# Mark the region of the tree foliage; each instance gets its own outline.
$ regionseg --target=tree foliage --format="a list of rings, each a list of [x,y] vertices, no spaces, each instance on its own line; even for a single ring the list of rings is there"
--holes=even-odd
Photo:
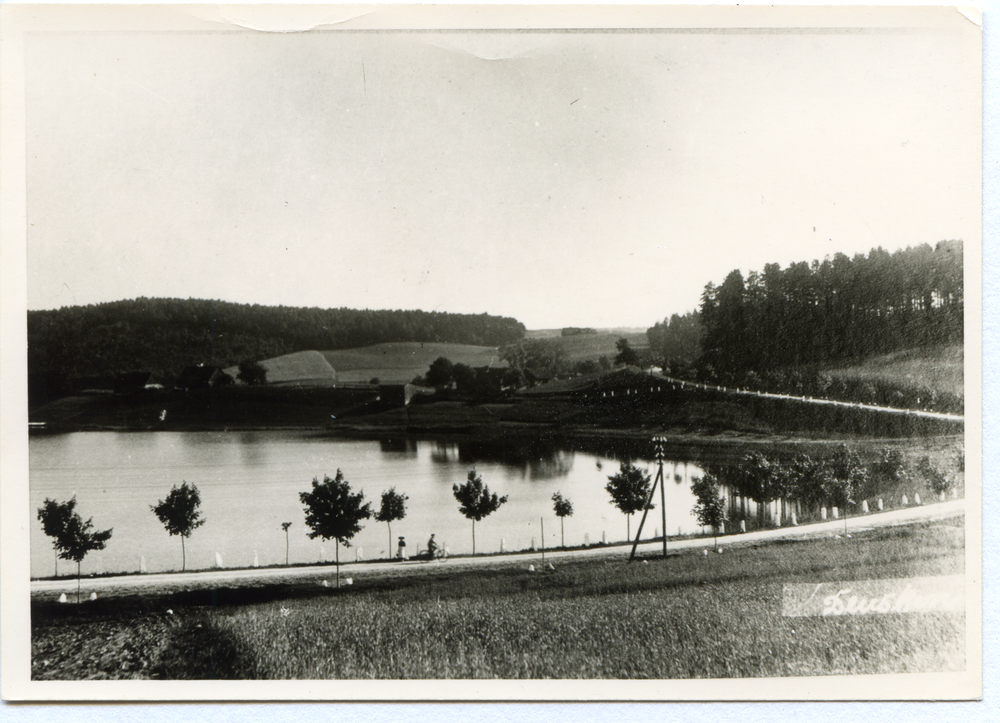
[[[701,363],[724,377],[741,378],[745,373],[888,353],[901,349],[931,345],[963,343],[963,244],[959,241],[942,241],[934,247],[925,244],[891,253],[880,248],[850,258],[840,252],[821,261],[793,263],[783,271],[778,264],[767,264],[762,272],[751,272],[745,280],[738,270],[732,271],[718,288],[711,282],[704,288],[699,311],[703,331]]]
[[[397,493],[394,487],[388,490],[383,492],[381,498],[381,506],[378,512],[375,513],[374,517],[377,521],[387,523],[389,535],[389,553],[391,556],[392,542],[391,522],[403,519],[406,514],[405,504],[408,499],[407,495],[401,493]]]
[[[904,456],[900,450],[888,447],[884,447],[879,450],[877,459],[870,467],[872,477],[887,486],[894,486],[906,480],[907,476]]]
[[[718,480],[712,474],[706,474],[701,477],[695,478],[692,483],[691,489],[696,499],[696,504],[692,511],[700,525],[712,528],[717,535],[725,519],[725,501],[720,492]]]
[[[397,493],[393,487],[388,490],[383,492],[381,498],[381,506],[378,512],[374,516],[377,521],[390,523],[404,518],[406,513],[405,503],[408,499],[407,495],[401,493]]]
[[[211,300],[142,298],[101,304],[27,312],[28,370],[37,379],[45,378],[47,394],[70,389],[82,377],[146,369],[162,379],[175,376],[187,366],[200,363],[222,367],[234,366],[242,360],[270,358],[295,351],[345,349],[385,342],[444,342],[499,347],[523,339],[524,325],[514,319],[483,314],[474,315],[408,310],[373,310],[298,308],[237,304]]]
[[[554,376],[562,373],[567,369],[568,365],[566,352],[560,343],[545,339],[529,339],[507,345],[500,350],[500,358],[507,363],[512,372],[522,379],[531,374],[538,373]]]
[[[179,535],[183,537],[189,537],[194,530],[203,525],[205,521],[199,509],[201,501],[198,487],[183,480],[181,487],[173,486],[171,491],[165,499],[150,507],[170,535]]]
[[[552,495],[552,500],[554,504],[554,511],[557,516],[561,518],[573,515],[573,507],[571,501],[563,497],[560,492],[557,492]]]
[[[342,471],[338,469],[334,478],[325,475],[322,483],[314,477],[311,491],[300,493],[299,497],[304,507],[306,524],[310,529],[308,536],[312,539],[319,537],[326,539],[334,539],[345,545],[362,529],[361,521],[371,516],[370,503],[365,503],[363,492],[352,493],[350,485],[343,475]]]
[[[736,499],[752,499],[758,489],[771,487],[770,494],[778,493],[777,499],[796,501],[800,512],[808,516],[817,516],[821,507],[836,506],[845,513],[845,522],[853,506],[863,500],[897,496],[922,484],[936,495],[950,490],[956,481],[960,460],[950,455],[944,458],[954,465],[947,469],[938,469],[927,455],[909,463],[901,451],[887,446],[866,452],[867,460],[856,449],[842,443],[823,456],[813,456],[801,453],[791,457],[782,454],[766,455],[747,455],[737,464],[702,463],[702,468]]]
[[[37,515],[42,524],[45,534],[54,538],[54,545],[60,559],[70,560],[77,563],[78,592],[77,601],[80,602],[80,566],[83,560],[90,551],[105,549],[107,541],[111,538],[113,530],[93,531],[92,517],[85,522],[75,510],[76,500],[75,496],[64,504],[47,498],[39,509]]]
[[[786,492],[788,482],[785,468],[758,452],[754,452],[743,457],[738,466],[734,477],[735,487],[738,493],[754,501],[758,507],[758,523],[763,528],[765,517],[765,505],[778,499]]]
[[[701,343],[703,332],[699,312],[695,311],[680,315],[674,314],[668,319],[657,323],[646,332],[651,351],[666,365],[672,367],[693,365],[701,355]]]
[[[640,357],[638,352],[632,348],[627,338],[621,337],[616,342],[616,348],[618,352],[615,357],[614,362],[616,365],[637,366],[640,364]]]
[[[53,538],[53,546],[58,556],[60,549],[59,538],[63,533],[70,518],[74,513],[77,498],[73,497],[72,499],[64,503],[47,498],[38,510],[37,516],[42,525],[43,531],[45,535]],[[58,570],[58,565],[56,561],[56,574]]]
[[[507,495],[499,496],[495,493],[491,493],[487,485],[485,485],[480,475],[473,470],[468,473],[467,481],[461,485],[453,484],[453,495],[459,503],[459,510],[464,516],[472,521],[473,553],[475,555],[475,522],[480,521],[494,512],[509,499]]]
[[[205,521],[199,509],[201,502],[199,489],[193,484],[189,485],[184,480],[180,488],[174,485],[166,498],[149,507],[163,525],[170,536],[180,535],[182,545],[182,570],[186,569],[186,553],[184,540],[191,535],[194,530],[203,525]]]
[[[918,462],[916,468],[917,473],[923,480],[929,489],[936,494],[943,495],[950,491],[954,485],[954,479],[941,472],[930,460],[928,456],[922,456]]]
[[[868,469],[863,465],[858,454],[843,443],[837,449],[835,453],[825,466],[826,470],[826,476],[822,483],[823,489],[830,504],[836,506],[845,512],[848,505],[853,503],[862,492],[868,487],[869,479]]]
[[[561,546],[565,547],[564,532],[564,518],[573,514],[573,507],[571,501],[565,498],[557,491],[552,496],[553,506],[555,514],[560,518],[561,536]]]
[[[238,380],[249,385],[262,385],[266,383],[267,379],[267,369],[259,361],[245,360],[239,363],[239,371],[237,377]]]
[[[642,510],[650,493],[651,475],[629,462],[622,462],[618,473],[608,477],[609,481],[604,489],[611,495],[611,502],[627,517],[627,533],[630,539],[630,518],[632,514]],[[645,509],[654,509],[655,505],[650,501]]]
[[[349,546],[349,542],[362,528],[361,521],[371,517],[370,504],[364,502],[363,492],[352,493],[350,485],[339,468],[334,478],[325,475],[322,483],[314,477],[311,491],[299,493],[300,500],[304,507],[306,525],[311,529],[308,535],[311,540],[321,536],[324,540],[336,539],[337,586],[339,587],[339,544]]]
[[[431,363],[425,378],[427,385],[437,387],[444,386],[454,381],[454,364],[448,359],[444,357],[440,357]]]

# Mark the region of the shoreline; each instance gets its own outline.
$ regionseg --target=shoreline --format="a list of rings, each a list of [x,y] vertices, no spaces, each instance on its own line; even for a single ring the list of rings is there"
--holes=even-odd
[[[964,435],[960,433],[922,436],[902,436],[888,437],[852,434],[812,434],[804,430],[793,434],[777,432],[770,433],[733,430],[675,430],[660,428],[622,428],[566,426],[501,422],[494,425],[443,425],[351,424],[318,426],[302,425],[228,425],[223,427],[201,424],[174,425],[155,427],[146,426],[89,424],[81,425],[60,425],[29,431],[29,437],[42,437],[78,433],[208,433],[289,432],[336,438],[379,439],[401,435],[412,439],[441,439],[468,441],[507,437],[511,438],[546,437],[553,439],[594,441],[613,440],[636,442],[662,436],[668,443],[710,445],[747,444],[762,445],[826,445],[846,443],[917,444],[935,441],[962,440]]]

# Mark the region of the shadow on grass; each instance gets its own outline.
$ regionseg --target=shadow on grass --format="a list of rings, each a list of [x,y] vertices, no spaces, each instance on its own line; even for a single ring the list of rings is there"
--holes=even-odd
[[[250,656],[243,654],[240,644],[232,634],[210,623],[208,614],[192,617],[172,633],[169,640],[161,650],[157,660],[150,673],[150,678],[167,680],[227,680],[254,677],[254,671],[248,664]]]

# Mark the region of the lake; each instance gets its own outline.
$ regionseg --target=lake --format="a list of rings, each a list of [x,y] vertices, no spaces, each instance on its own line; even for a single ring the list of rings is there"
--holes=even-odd
[[[292,431],[258,431],[250,432],[85,432],[29,438],[31,576],[52,576],[56,564],[51,539],[45,536],[34,513],[47,497],[63,501],[76,495],[80,516],[93,519],[95,529],[114,529],[106,550],[90,553],[83,562],[82,573],[136,572],[144,560],[147,572],[181,569],[181,539],[169,536],[150,509],[184,481],[198,485],[205,522],[186,542],[188,569],[212,568],[220,557],[224,567],[280,564],[285,562],[286,540],[280,524],[289,521],[289,561],[293,564],[335,559],[334,543],[308,539],[299,493],[311,489],[311,480],[342,471],[354,491],[362,491],[377,512],[382,492],[392,487],[409,497],[405,519],[393,523],[391,545],[387,525],[369,518],[349,549],[340,548],[340,562],[385,557],[403,534],[411,554],[424,547],[431,532],[455,555],[472,552],[472,523],[460,514],[451,485],[464,482],[474,468],[492,491],[510,498],[498,511],[475,525],[477,554],[541,546],[543,523],[545,548],[560,546],[560,522],[553,512],[552,495],[558,491],[573,503],[574,515],[565,519],[565,545],[625,540],[627,519],[611,503],[605,485],[626,454],[610,446],[606,454],[574,449],[572,443],[544,443],[538,440],[455,442],[398,438],[378,440],[343,439]],[[665,463],[668,532],[672,534],[698,532],[690,483],[702,471],[691,462]],[[655,536],[661,529],[658,490],[642,538]],[[59,574],[75,574],[75,563],[58,560]],[[639,459],[635,462],[655,476],[655,463]],[[633,534],[641,516],[631,517]]]

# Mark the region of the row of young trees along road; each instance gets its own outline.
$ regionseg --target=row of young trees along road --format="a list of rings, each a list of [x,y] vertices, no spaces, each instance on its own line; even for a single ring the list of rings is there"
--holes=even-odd
[[[883,448],[873,463],[863,465],[857,453],[842,445],[830,458],[818,460],[802,454],[787,460],[756,453],[747,454],[738,464],[706,468],[704,476],[694,478],[691,489],[697,503],[692,511],[701,525],[719,532],[735,505],[723,496],[724,487],[734,496],[756,502],[759,528],[766,526],[765,506],[776,500],[795,500],[810,510],[828,504],[847,512],[848,506],[881,493],[889,493],[910,482],[942,496],[956,485],[955,475],[940,471],[925,455],[914,465],[908,465],[899,449]],[[392,549],[392,523],[405,518],[408,496],[391,488],[382,492],[380,508],[373,512],[362,491],[354,492],[339,468],[334,477],[313,478],[311,490],[300,493],[309,539],[335,540],[338,587],[340,544],[346,546],[362,528],[362,521],[371,518],[387,524]],[[80,594],[80,565],[90,551],[105,549],[113,530],[94,530],[92,518],[84,521],[76,510],[76,497],[64,502],[46,499],[36,514],[46,535],[52,537],[57,558],[77,562],[78,602]],[[206,521],[201,512],[201,498],[197,486],[184,482],[150,508],[170,536],[181,537],[182,571],[186,570],[186,539]],[[650,498],[651,475],[629,461],[621,462],[619,472],[609,476],[605,487],[613,505],[626,515],[627,539],[631,540],[631,515],[655,507]],[[461,514],[472,522],[472,555],[476,553],[475,526],[506,503],[509,497],[493,493],[474,469],[463,484],[454,484],[452,490]],[[573,504],[559,492],[552,494],[553,509],[561,524],[561,545],[565,547],[563,520],[573,514]],[[280,524],[286,536],[286,566],[291,521]],[[960,470],[964,470],[961,452],[956,459]]]
[[[373,513],[370,502],[365,501],[363,491],[354,492],[339,468],[334,477],[314,478],[311,490],[299,493],[310,539],[335,540],[339,583],[339,545],[349,546],[351,540],[362,528],[362,521],[371,517],[387,524],[392,549],[392,523],[405,518],[408,496],[391,488],[383,492],[379,509]],[[114,530],[94,531],[92,518],[84,522],[76,510],[77,501],[75,497],[65,503],[46,498],[37,515],[45,534],[52,538],[57,558],[77,562],[78,592],[79,597],[80,565],[88,552],[104,549]],[[182,571],[186,570],[186,539],[206,521],[200,510],[201,499],[198,487],[185,481],[180,487],[174,485],[166,498],[149,507],[170,536],[180,536],[182,553]],[[452,491],[461,512],[472,524],[472,554],[476,553],[475,525],[496,511],[508,501],[508,496],[493,493],[474,469],[463,484],[455,484]],[[622,464],[621,471],[610,477],[607,489],[612,495],[612,502],[627,516],[641,508],[650,480],[630,464]],[[573,514],[572,502],[557,492],[552,495],[553,509],[561,521]],[[286,536],[285,564],[288,565],[289,531],[293,523],[289,521],[280,525]]]

